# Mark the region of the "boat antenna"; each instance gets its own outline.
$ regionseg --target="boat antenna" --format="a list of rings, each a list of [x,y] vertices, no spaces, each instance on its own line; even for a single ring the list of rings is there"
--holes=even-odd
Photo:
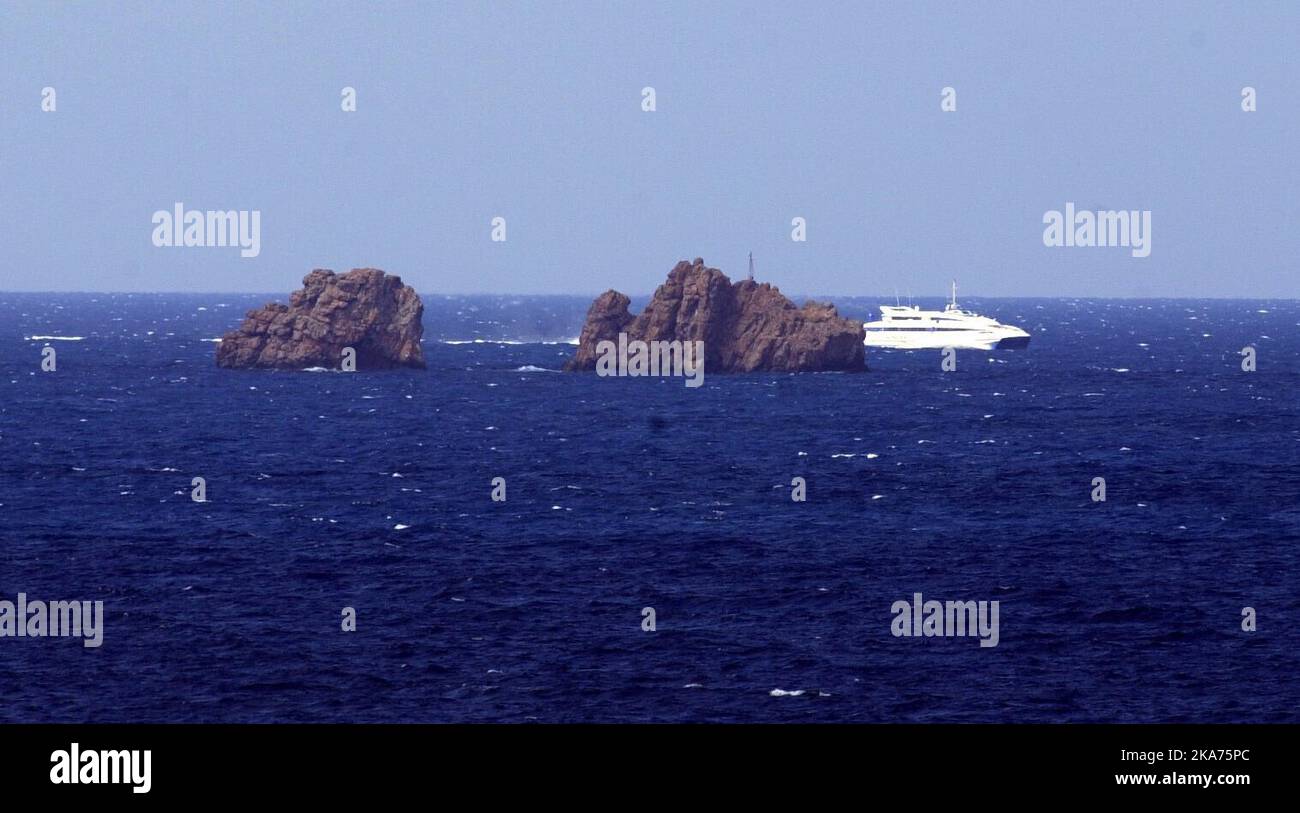
[[[752,250],[749,255],[748,279],[753,282],[754,279],[754,264]]]
[[[895,285],[895,290],[896,306],[900,306],[901,304],[897,288]]]
[[[957,306],[956,299],[956,282],[954,278],[951,283],[951,303],[954,310]]]

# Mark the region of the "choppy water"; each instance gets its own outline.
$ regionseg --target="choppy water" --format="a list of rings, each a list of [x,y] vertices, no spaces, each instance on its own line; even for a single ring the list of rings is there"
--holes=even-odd
[[[1300,302],[972,300],[965,304],[1031,330],[1034,345],[1020,353],[959,352],[957,372],[940,373],[938,353],[869,353],[869,374],[708,376],[699,390],[675,380],[611,379],[555,373],[574,348],[555,343],[578,335],[586,298],[425,298],[429,370],[370,374],[234,372],[215,369],[211,342],[266,296],[0,295],[0,598],[104,600],[104,646],[87,650],[74,640],[0,638],[0,721],[1260,721],[1300,719],[1297,546],[1300,536]],[[1000,600],[1000,645],[981,649],[974,638],[893,638],[890,605],[919,591],[928,599]],[[1239,349],[1258,346],[1258,372],[1241,372]],[[840,300],[842,313],[865,316],[876,300]],[[58,350],[58,372],[38,370],[45,343]],[[193,476],[206,477],[209,503],[190,501]],[[790,501],[793,476],[807,478],[808,502]],[[490,501],[492,477],[507,478],[507,503]],[[340,632],[342,607],[356,607],[358,631]],[[1107,478],[1108,501],[1090,501],[1093,477]],[[1257,608],[1258,632],[1240,630],[1244,606]],[[657,632],[641,631],[642,607],[656,608]],[[529,343],[446,343],[480,338]]]

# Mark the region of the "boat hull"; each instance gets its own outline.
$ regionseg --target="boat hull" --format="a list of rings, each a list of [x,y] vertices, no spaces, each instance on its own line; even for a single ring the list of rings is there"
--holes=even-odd
[[[1019,349],[1027,348],[1031,337],[1022,331],[1011,329],[996,331],[917,331],[911,332],[882,330],[874,331],[867,329],[864,344],[869,347],[884,349],[899,349],[908,350],[953,348],[958,349],[992,350]]]

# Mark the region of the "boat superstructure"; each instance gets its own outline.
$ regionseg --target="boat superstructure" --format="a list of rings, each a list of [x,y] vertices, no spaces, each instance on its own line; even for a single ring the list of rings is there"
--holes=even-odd
[[[905,349],[924,349],[949,347],[984,350],[1022,348],[1028,345],[1031,335],[1017,327],[1002,324],[995,320],[960,308],[956,299],[956,281],[952,282],[951,300],[942,311],[925,310],[913,305],[880,306],[881,319],[864,324],[865,344],[870,347]]]

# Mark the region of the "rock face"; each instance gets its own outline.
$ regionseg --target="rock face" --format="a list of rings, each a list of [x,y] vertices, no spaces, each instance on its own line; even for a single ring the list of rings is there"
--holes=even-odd
[[[692,262],[679,261],[641,315],[633,317],[628,310],[630,299],[624,294],[611,290],[600,295],[589,309],[576,354],[564,367],[572,372],[596,369],[597,343],[603,340],[617,341],[619,332],[626,333],[629,341],[704,341],[705,373],[771,371],[865,371],[864,335],[862,322],[840,318],[833,305],[809,302],[799,309],[772,285],[748,280],[733,283],[718,269],[707,267],[699,257]]]
[[[274,302],[249,312],[239,329],[225,334],[217,349],[216,360],[219,367],[301,369],[309,367],[339,368],[346,346],[355,349],[357,371],[403,367],[425,367],[421,346],[423,305],[414,289],[403,284],[400,278],[377,269],[355,269],[343,275],[317,268],[303,279],[304,288],[291,294],[289,306]]]

